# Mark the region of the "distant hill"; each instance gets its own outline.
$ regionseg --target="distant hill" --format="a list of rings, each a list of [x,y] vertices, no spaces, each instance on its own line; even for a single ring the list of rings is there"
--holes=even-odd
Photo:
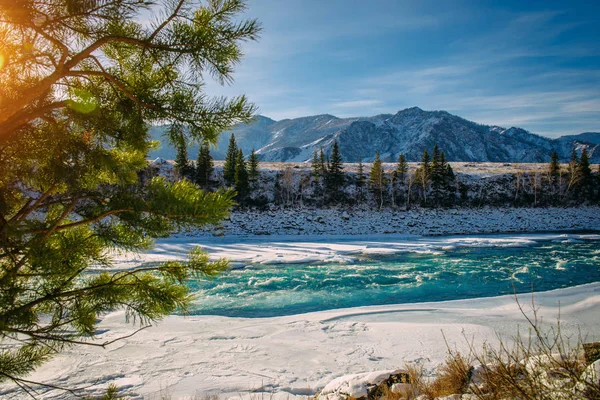
[[[277,121],[258,115],[252,123],[239,125],[221,135],[217,148],[210,151],[215,159],[223,159],[231,133],[235,134],[238,144],[247,155],[254,148],[264,161],[288,161],[301,162],[310,160],[314,151],[322,147],[328,154],[334,139],[338,140],[344,162],[371,161],[377,151],[385,161],[395,161],[400,153],[404,153],[410,161],[419,161],[424,148],[432,149],[435,144],[444,150],[449,161],[494,162],[548,162],[552,151],[556,150],[561,161],[568,161],[573,147],[579,150],[587,146],[592,163],[600,163],[600,132],[589,132],[552,139],[534,134],[518,127],[505,128],[478,124],[443,111],[425,111],[417,107],[400,110],[396,115],[384,114],[371,117],[339,118],[328,114]],[[152,138],[163,141],[163,147],[151,153],[150,157],[175,158],[175,150],[168,144],[163,136],[167,126],[151,127]],[[197,144],[189,150],[190,159],[195,159],[197,152]]]

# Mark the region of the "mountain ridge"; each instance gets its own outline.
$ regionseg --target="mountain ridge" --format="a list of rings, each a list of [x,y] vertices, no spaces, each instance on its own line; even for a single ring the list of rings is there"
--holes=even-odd
[[[215,159],[223,159],[231,133],[235,134],[238,144],[246,155],[254,148],[262,161],[284,161],[305,162],[311,160],[314,151],[321,148],[328,154],[334,140],[338,140],[342,156],[345,162],[371,161],[377,151],[384,161],[395,161],[400,153],[404,153],[409,161],[419,161],[424,148],[432,149],[436,144],[445,151],[448,160],[474,162],[548,162],[553,151],[557,151],[561,161],[568,161],[573,147],[580,151],[587,146],[592,163],[600,163],[600,132],[590,132],[563,136],[553,139],[539,135],[518,127],[505,128],[500,126],[480,124],[442,110],[426,111],[418,107],[411,107],[399,111],[395,114],[382,114],[369,117],[340,118],[329,114],[323,114],[276,121],[260,114],[249,124],[239,124],[222,134],[216,147],[210,151]],[[161,136],[167,129],[163,127],[151,127],[151,137],[163,141],[163,148],[151,153],[150,157],[174,158],[175,152]],[[197,145],[191,148],[189,154],[192,159],[196,157]]]

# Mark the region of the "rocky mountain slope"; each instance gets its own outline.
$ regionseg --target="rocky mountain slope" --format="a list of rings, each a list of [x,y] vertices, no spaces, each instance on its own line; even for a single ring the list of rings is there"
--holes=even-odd
[[[424,148],[432,149],[435,144],[445,150],[447,158],[451,161],[494,162],[548,162],[552,151],[557,150],[561,161],[568,161],[573,147],[579,150],[586,146],[594,164],[600,162],[600,133],[590,132],[553,139],[537,135],[517,127],[507,128],[477,124],[444,111],[425,111],[417,107],[400,110],[396,115],[384,114],[371,117],[351,118],[338,118],[328,114],[277,121],[259,115],[252,123],[238,125],[230,131],[223,133],[216,149],[211,150],[215,160],[224,158],[230,134],[234,132],[239,145],[247,155],[254,148],[264,161],[289,161],[300,162],[310,160],[314,151],[322,147],[327,154],[336,138],[345,162],[371,161],[377,151],[385,161],[395,160],[401,152],[411,161],[418,161]],[[163,148],[152,153],[150,157],[175,158],[175,151],[164,142]],[[150,132],[156,140],[161,140],[165,127],[153,127]],[[196,158],[197,146],[190,149],[190,158]]]

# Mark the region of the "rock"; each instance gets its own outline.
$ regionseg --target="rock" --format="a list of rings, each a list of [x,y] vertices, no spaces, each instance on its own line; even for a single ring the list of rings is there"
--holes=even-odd
[[[343,400],[351,398],[358,400],[374,399],[380,397],[386,388],[391,390],[394,385],[399,384],[409,384],[409,377],[407,372],[403,370],[387,370],[385,371],[379,371],[348,375],[337,378],[332,381],[324,387],[317,397],[318,400]]]
[[[409,393],[413,391],[413,387],[411,384],[407,383],[394,383],[395,384],[392,384],[390,389],[392,393],[403,394]]]
[[[472,367],[470,378],[470,383],[474,385],[479,388],[481,388],[481,387],[485,381],[485,375],[488,370],[489,366],[480,364],[476,366]]]
[[[582,382],[577,383],[575,387],[575,391],[577,394],[581,394],[585,395],[588,394],[589,386],[595,386],[596,388],[600,387],[600,359],[595,361],[585,369],[580,378]]]
[[[585,359],[587,363],[593,363],[597,360],[600,359],[600,342],[596,342],[592,343],[587,343],[583,344],[583,347]]]

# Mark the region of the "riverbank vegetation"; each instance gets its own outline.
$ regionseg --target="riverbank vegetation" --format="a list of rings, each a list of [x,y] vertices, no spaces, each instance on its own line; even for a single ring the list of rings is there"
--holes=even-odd
[[[558,164],[557,153],[549,154],[549,163],[538,169],[520,168],[516,165],[499,165],[496,170],[477,172],[456,172],[452,163],[447,161],[444,150],[435,146],[431,149],[424,149],[420,163],[410,165],[403,154],[398,155],[397,163],[384,165],[377,153],[372,163],[344,164],[335,141],[330,154],[315,152],[308,168],[303,166],[270,163],[268,168],[262,168],[254,150],[248,159],[240,157],[232,134],[226,161],[221,169],[210,164],[210,183],[206,188],[216,190],[225,187],[236,189],[238,193],[236,200],[241,208],[262,208],[273,206],[288,208],[317,207],[354,207],[378,210],[385,208],[408,210],[414,207],[435,208],[496,206],[513,207],[574,206],[584,204],[597,204],[600,200],[600,168],[592,170],[586,148],[573,152],[569,164]],[[176,163],[177,177],[186,176],[192,180],[194,164],[189,163],[190,172],[182,175]],[[250,165],[250,180],[245,173],[235,178],[236,165],[241,170],[247,170]],[[202,176],[208,170],[204,161],[197,164]],[[150,166],[149,175],[159,173],[155,166]],[[477,163],[466,165],[476,169]],[[195,181],[201,185],[206,181]]]

